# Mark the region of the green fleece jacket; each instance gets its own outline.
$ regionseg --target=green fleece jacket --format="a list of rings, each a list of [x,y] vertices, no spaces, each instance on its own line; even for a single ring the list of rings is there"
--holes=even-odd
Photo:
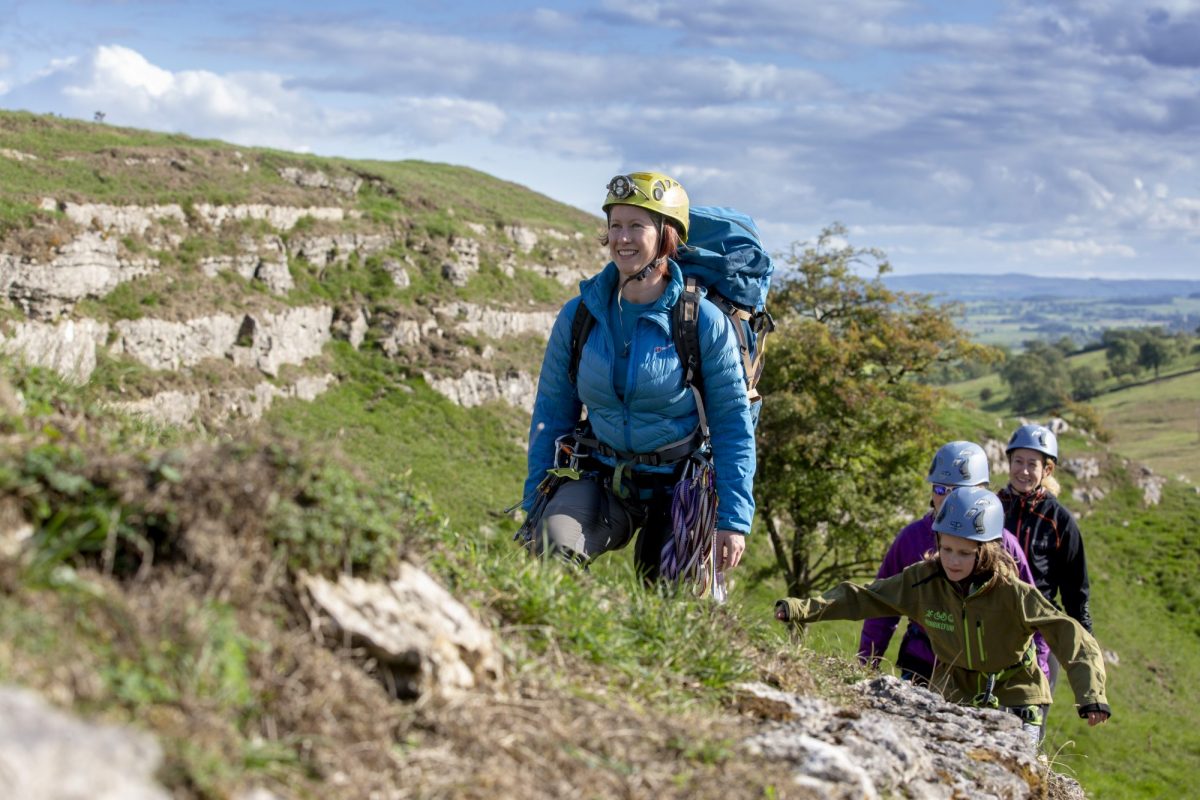
[[[1040,631],[1064,669],[1081,710],[1109,710],[1105,696],[1105,668],[1098,643],[1080,624],[1056,609],[1034,586],[996,574],[964,595],[935,562],[918,562],[897,575],[863,586],[845,582],[816,599],[787,598],[776,605],[786,605],[788,621],[802,623],[837,619],[856,620],[900,614],[920,623],[927,633],[936,657],[932,683],[951,702],[971,704],[986,691],[989,674],[997,674],[993,693],[1001,706],[1020,706],[1052,703],[1049,684],[1034,659],[1025,658],[1033,632]]]

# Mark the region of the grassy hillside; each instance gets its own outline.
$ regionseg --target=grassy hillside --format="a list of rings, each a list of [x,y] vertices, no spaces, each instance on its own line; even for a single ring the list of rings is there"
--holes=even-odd
[[[1168,476],[1186,476],[1192,483],[1200,483],[1200,371],[1177,377],[1158,381],[1102,395],[1091,402],[1101,412],[1106,426],[1113,433],[1113,445],[1121,454],[1152,466],[1159,473]]]
[[[0,184],[6,188],[0,200],[0,224],[14,227],[27,224],[36,216],[38,203],[43,196],[119,204],[148,204],[205,202],[219,204],[266,202],[284,204],[311,196],[279,175],[279,167],[320,168],[332,177],[361,177],[367,182],[354,204],[372,219],[428,218],[453,227],[458,219],[509,224],[516,222],[564,226],[591,234],[595,230],[595,218],[519,186],[464,167],[415,161],[387,162],[319,157],[261,148],[236,147],[223,142],[76,121],[61,118],[0,110],[0,146],[35,157],[34,161],[0,158]]]
[[[1130,383],[1107,377],[1099,384],[1100,394],[1088,402],[1100,415],[1114,449],[1122,455],[1145,463],[1160,474],[1172,477],[1181,476],[1193,482],[1200,481],[1200,403],[1200,352],[1191,352],[1166,366],[1157,380],[1148,372]],[[953,384],[947,388],[971,406],[1002,416],[1013,416],[1007,385],[996,372],[973,379]],[[1066,361],[1070,369],[1087,366],[1099,373],[1105,373],[1106,364],[1104,351],[1091,351],[1070,356]]]
[[[792,780],[778,764],[748,756],[736,747],[751,723],[729,710],[735,682],[755,678],[836,698],[863,673],[852,658],[859,626],[845,622],[813,626],[802,646],[771,621],[771,604],[784,592],[764,542],[752,539],[746,566],[732,577],[732,602],[722,608],[641,589],[625,550],[585,573],[534,564],[510,541],[516,522],[499,511],[517,500],[524,474],[525,413],[500,403],[465,410],[430,389],[420,373],[482,363],[531,367],[541,351],[535,336],[490,343],[463,336],[438,349],[386,359],[371,334],[361,350],[333,341],[318,360],[340,382],[313,402],[280,402],[257,430],[181,431],[127,420],[102,407],[113,396],[140,396],[182,379],[106,355],[89,386],[71,387],[43,372],[0,361],[0,510],[33,522],[37,556],[0,567],[0,681],[25,684],[87,713],[151,728],[167,750],[163,782],[180,797],[220,798],[261,783],[296,797],[365,797],[390,785],[418,786],[428,796],[562,796],[560,779],[603,796],[786,797]],[[293,259],[294,290],[276,298],[235,276],[202,281],[195,267],[200,256],[226,252],[245,230],[187,237],[177,250],[157,252],[162,272],[81,304],[75,312],[106,321],[242,307],[354,303],[380,315],[413,313],[449,299],[552,307],[571,291],[526,267],[551,254],[543,244],[508,278],[485,246],[479,273],[459,288],[439,275],[448,240],[473,223],[502,238],[504,227],[519,223],[586,235],[578,252],[591,248],[596,219],[479,172],[442,165],[319,158],[0,111],[0,146],[38,157],[36,161],[0,159],[0,243],[19,248],[65,224],[60,213],[40,209],[40,197],[119,204],[220,202],[339,203],[362,214],[350,227],[404,233],[384,254],[319,269]],[[1199,744],[1178,710],[1197,707],[1196,529],[1197,497],[1173,484],[1162,507],[1143,510],[1116,451],[1071,434],[1063,450],[1105,456],[1109,497],[1083,519],[1093,573],[1097,633],[1121,661],[1110,670],[1115,721],[1093,732],[1071,717],[1066,696],[1052,717],[1052,743],[1079,742],[1057,756],[1098,797],[1186,796]],[[368,660],[337,642],[316,641],[296,598],[298,571],[385,576],[400,557],[419,562],[455,590],[501,635],[511,673],[503,704],[396,704]],[[947,438],[1003,438],[1014,425],[997,394],[986,411],[953,403],[932,421]],[[297,166],[366,181],[357,196],[318,196],[280,178],[280,166]],[[253,378],[224,363],[205,363],[185,378],[196,385],[224,386]],[[412,285],[398,289],[382,268],[382,258],[412,259]],[[914,485],[912,514],[922,512],[926,487]],[[294,235],[324,230],[309,220]]]
[[[1200,478],[1200,393],[1199,354],[1192,352],[1168,366],[1158,380],[1149,375],[1129,386],[1108,378],[1090,405],[1098,411],[1111,440],[1107,447],[1069,435],[1060,442],[1061,456],[1096,455],[1107,465],[1100,483],[1110,494],[1093,509],[1071,500],[1069,478],[1065,503],[1082,517],[1092,583],[1096,636],[1111,658],[1109,668],[1110,696],[1116,715],[1110,725],[1094,729],[1079,726],[1068,712],[1051,714],[1047,742],[1064,767],[1076,775],[1096,798],[1179,797],[1194,795],[1194,762],[1200,755],[1200,738],[1186,719],[1186,710],[1200,705],[1200,618],[1195,576],[1200,565],[1200,494],[1193,486]],[[966,403],[1012,421],[1006,385],[994,374],[950,386]],[[1161,504],[1146,510],[1124,459],[1150,466],[1159,474],[1188,481],[1168,485]],[[1089,366],[1098,373],[1106,370],[1103,350],[1070,356],[1069,367]],[[1060,684],[1055,705],[1069,709],[1070,689]]]
[[[1095,798],[1184,797],[1194,794],[1195,764],[1200,752],[1200,736],[1188,720],[1189,709],[1200,707],[1200,589],[1194,579],[1200,567],[1200,498],[1192,488],[1175,484],[1168,489],[1161,504],[1148,513],[1142,509],[1140,493],[1126,485],[1116,491],[1081,522],[1088,548],[1096,635],[1102,647],[1118,661],[1109,665],[1109,697],[1115,711],[1111,724],[1093,730],[1081,725],[1070,711],[1070,692],[1060,684],[1046,739],[1053,753],[1061,748],[1060,762],[1070,768]]]

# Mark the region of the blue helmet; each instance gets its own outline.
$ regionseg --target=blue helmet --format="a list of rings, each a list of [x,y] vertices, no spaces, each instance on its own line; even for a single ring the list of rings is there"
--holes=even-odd
[[[927,476],[927,483],[951,486],[973,486],[989,482],[989,465],[988,458],[983,448],[973,442],[963,441],[954,441],[942,446],[935,454]]]
[[[1057,438],[1053,432],[1045,426],[1033,424],[1028,424],[1020,427],[1013,433],[1006,447],[1006,454],[1010,454],[1013,450],[1022,448],[1035,450],[1045,455],[1057,463],[1058,456]]]
[[[935,517],[932,526],[934,531],[980,542],[994,541],[1001,538],[1004,530],[1004,512],[1000,501],[996,495],[987,489],[975,487],[959,487],[949,493]]]

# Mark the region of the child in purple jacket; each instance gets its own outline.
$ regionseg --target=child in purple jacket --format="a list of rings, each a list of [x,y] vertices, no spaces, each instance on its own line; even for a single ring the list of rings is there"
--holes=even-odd
[[[936,549],[936,537],[932,527],[934,517],[950,491],[959,486],[987,486],[989,479],[988,459],[982,448],[973,442],[955,441],[942,446],[935,455],[926,481],[932,485],[931,512],[907,525],[894,539],[878,571],[877,578],[886,578],[900,573],[909,565],[922,561],[926,553]],[[918,623],[910,621],[901,643],[896,664],[903,678],[927,685],[933,672],[934,656],[928,638]],[[858,653],[860,661],[878,667],[880,658],[886,651],[899,621],[899,617],[870,618],[864,622]],[[1025,554],[1014,536],[1005,529],[1002,536],[1002,545],[1018,565],[1018,578],[1027,583],[1034,582]],[[1034,638],[1037,660],[1043,672],[1049,675],[1048,663],[1049,647],[1038,633]]]

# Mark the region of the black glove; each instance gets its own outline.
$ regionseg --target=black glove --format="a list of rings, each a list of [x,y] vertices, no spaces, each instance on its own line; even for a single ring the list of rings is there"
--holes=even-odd
[[[1110,707],[1106,704],[1102,703],[1094,703],[1081,706],[1078,709],[1080,718],[1086,719],[1089,713],[1094,712],[1101,712],[1105,714],[1110,718],[1112,716]]]

